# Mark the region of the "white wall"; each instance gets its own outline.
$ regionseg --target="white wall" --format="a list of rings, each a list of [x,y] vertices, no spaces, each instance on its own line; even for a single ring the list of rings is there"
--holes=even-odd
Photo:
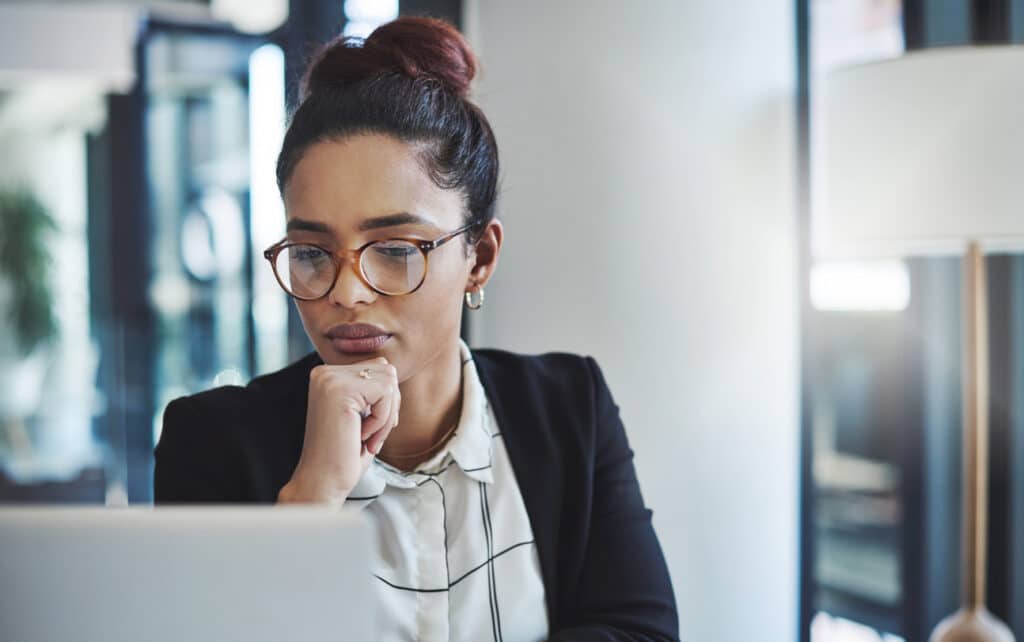
[[[502,155],[504,181],[499,213],[507,228],[507,244],[476,327],[475,343],[523,351],[565,350],[593,354],[602,366],[620,406],[635,452],[641,483],[669,562],[677,594],[683,640],[789,642],[796,639],[798,416],[798,382],[794,138],[795,32],[792,0],[663,0],[639,2],[524,0],[468,0],[466,30],[485,66],[475,95],[494,125]]]

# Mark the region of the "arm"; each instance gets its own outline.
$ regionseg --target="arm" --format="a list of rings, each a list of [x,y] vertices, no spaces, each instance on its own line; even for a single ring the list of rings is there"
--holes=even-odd
[[[596,432],[592,520],[584,562],[575,597],[572,627],[557,632],[549,639],[553,642],[594,641],[631,641],[678,640],[678,619],[675,600],[665,560],[651,522],[651,511],[644,506],[633,464],[633,453],[629,446],[616,404],[595,361],[588,357],[587,361],[595,389]]]
[[[229,422],[211,412],[198,412],[190,398],[180,398],[170,402],[165,411],[160,439],[155,449],[154,486],[154,504],[207,503],[226,503],[244,501],[241,453],[233,449],[229,437],[232,427]]]

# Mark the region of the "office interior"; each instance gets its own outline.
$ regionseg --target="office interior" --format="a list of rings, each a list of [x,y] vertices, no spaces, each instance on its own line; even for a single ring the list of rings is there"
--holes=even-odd
[[[962,257],[828,262],[811,253],[813,146],[818,80],[835,70],[952,46],[1024,44],[1024,0],[646,0],[631,2],[564,0],[231,0],[1,2],[0,6],[0,332],[0,504],[151,505],[153,456],[167,403],[178,397],[272,372],[312,351],[297,314],[267,268],[262,252],[285,231],[273,167],[304,64],[316,46],[342,33],[362,36],[399,15],[430,15],[449,20],[467,35],[483,62],[473,95],[494,126],[504,166],[498,212],[508,234],[500,265],[481,313],[463,316],[466,342],[531,353],[559,350],[596,356],[614,392],[636,457],[638,475],[671,571],[683,640],[854,642],[922,641],[959,604],[961,580]],[[987,603],[1018,637],[1024,635],[1024,251],[987,256],[991,364]]]

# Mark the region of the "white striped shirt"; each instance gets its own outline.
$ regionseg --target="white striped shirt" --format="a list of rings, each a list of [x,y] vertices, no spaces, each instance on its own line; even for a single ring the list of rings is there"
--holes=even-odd
[[[459,642],[544,640],[549,636],[544,587],[530,522],[505,446],[467,346],[460,341],[463,366],[463,401],[458,428],[443,450],[409,474],[375,459],[346,501],[346,508],[366,510],[377,524],[378,548],[371,563],[379,599],[378,639]]]

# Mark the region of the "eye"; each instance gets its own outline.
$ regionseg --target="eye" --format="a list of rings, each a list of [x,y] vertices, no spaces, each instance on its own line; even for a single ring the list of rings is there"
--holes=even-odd
[[[375,254],[384,258],[393,259],[407,259],[419,253],[419,249],[415,246],[406,242],[384,242],[373,245],[372,248]]]
[[[312,246],[294,246],[290,248],[290,255],[294,260],[307,261],[314,261],[325,258],[327,257],[327,253],[322,249]]]

